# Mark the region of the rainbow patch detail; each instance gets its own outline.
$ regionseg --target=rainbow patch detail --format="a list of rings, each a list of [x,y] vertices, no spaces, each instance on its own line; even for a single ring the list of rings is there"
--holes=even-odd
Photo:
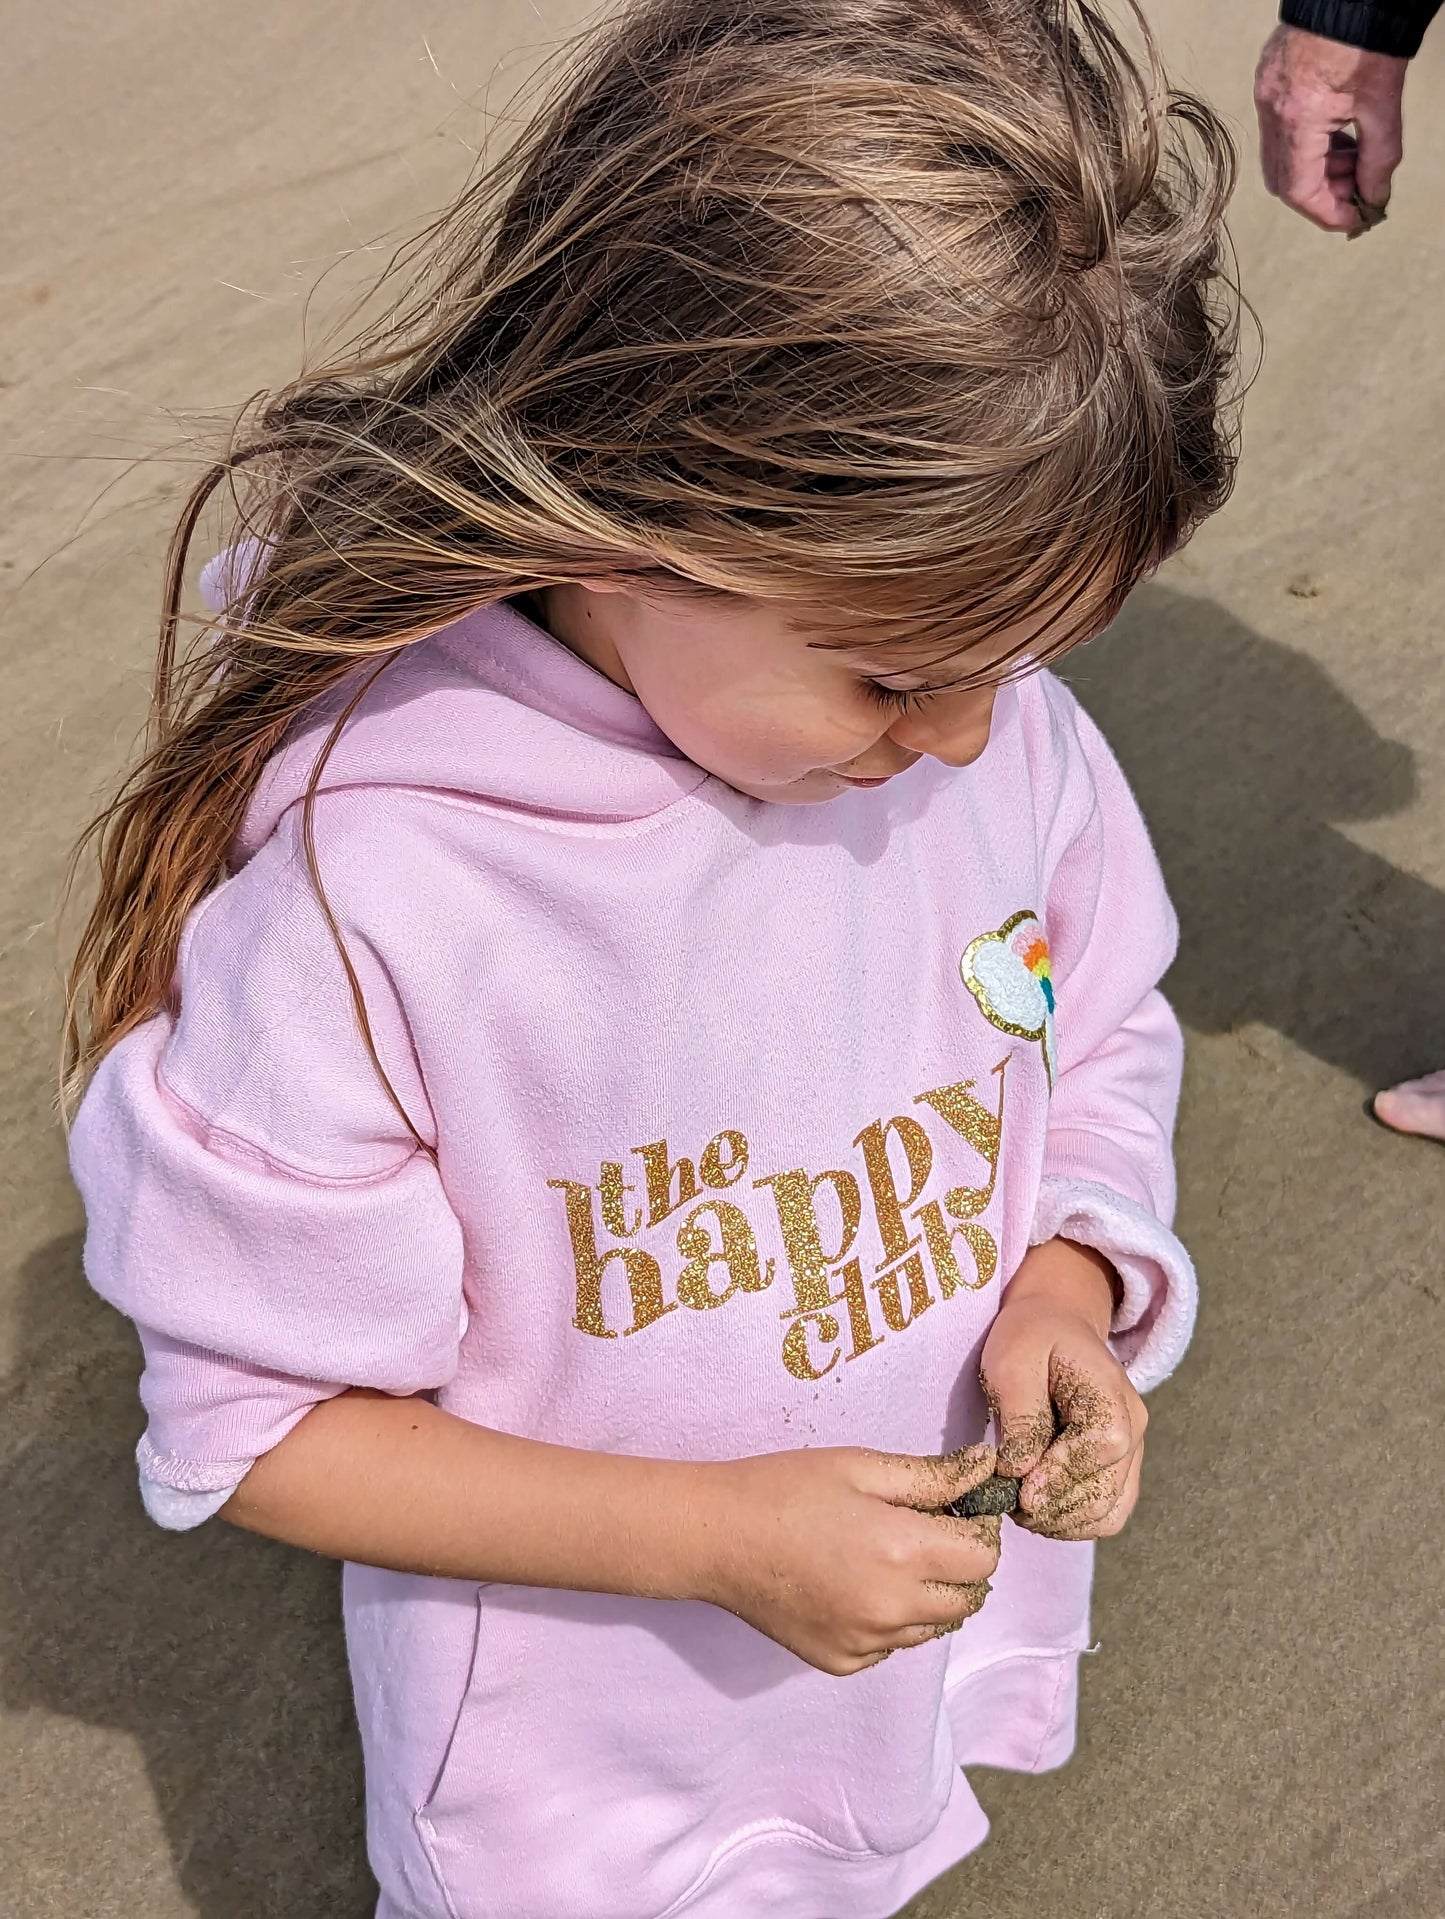
[[[1055,998],[1048,941],[1041,921],[1032,910],[1014,913],[1001,927],[974,938],[960,960],[960,975],[987,1020],[999,1030],[1040,1045],[1050,1088],[1056,1076],[1054,1024]]]

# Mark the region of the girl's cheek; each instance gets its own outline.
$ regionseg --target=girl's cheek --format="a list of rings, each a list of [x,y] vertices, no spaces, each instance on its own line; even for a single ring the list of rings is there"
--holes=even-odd
[[[844,766],[861,755],[876,743],[877,735],[871,732],[843,734],[830,730],[826,732],[798,732],[779,742],[764,744],[760,752],[756,739],[751,743],[754,754],[765,754],[776,770],[791,778],[810,771],[825,771]]]
[[[837,763],[862,749],[851,734],[829,724],[820,724],[818,715],[804,707],[800,710],[790,702],[750,702],[736,708],[720,708],[700,717],[701,726],[718,748],[757,765],[786,768],[790,771]]]
[[[869,708],[858,714],[830,709],[820,704],[805,703],[797,711],[782,718],[778,731],[786,737],[792,755],[814,767],[835,767],[845,765],[877,744],[887,731],[886,718]]]
[[[815,770],[844,765],[875,744],[885,728],[872,712],[856,717],[828,711],[824,702],[789,688],[766,693],[750,688],[743,699],[729,699],[723,687],[699,698],[699,687],[660,686],[652,717],[691,758],[724,773],[758,783],[788,782]]]

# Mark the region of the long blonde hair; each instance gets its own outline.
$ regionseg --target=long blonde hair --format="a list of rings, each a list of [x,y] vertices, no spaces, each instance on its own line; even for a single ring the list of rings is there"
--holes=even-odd
[[[341,357],[253,404],[187,501],[170,545],[148,751],[86,838],[99,848],[100,890],[75,960],[66,1035],[71,1091],[110,1045],[165,1004],[184,919],[218,879],[263,765],[311,703],[368,662],[356,692],[399,651],[480,605],[568,581],[683,586],[825,604],[870,622],[873,640],[938,660],[1065,593],[1115,603],[1227,496],[1234,466],[1227,401],[1237,325],[1221,225],[1234,167],[1228,134],[1199,98],[1164,89],[1142,17],[1138,58],[1089,0],[637,0],[585,39],[517,145],[391,265],[386,313]],[[190,650],[178,646],[183,583],[198,522],[219,490],[264,561]]]

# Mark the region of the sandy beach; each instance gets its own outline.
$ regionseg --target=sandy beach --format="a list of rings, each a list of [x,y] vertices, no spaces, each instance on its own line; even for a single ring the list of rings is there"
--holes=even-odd
[[[1272,13],[1266,0],[1154,0],[1166,54],[1226,112],[1243,150],[1233,232],[1268,350],[1248,406],[1236,499],[1068,672],[1136,783],[1182,914],[1183,949],[1169,986],[1191,1040],[1180,1140],[1181,1231],[1198,1262],[1205,1306],[1193,1354],[1153,1400],[1144,1500],[1126,1535],[1102,1548],[1078,1755],[1056,1776],[976,1778],[995,1836],[911,1908],[911,1919],[1276,1919],[1433,1919],[1442,1902],[1442,1364],[1445,1360],[1445,1151],[1385,1134],[1363,1112],[1369,1088],[1445,1061],[1445,700],[1438,604],[1445,581],[1445,19],[1417,63],[1407,94],[1407,155],[1386,225],[1354,245],[1320,235],[1267,198],[1256,177],[1249,76]],[[312,322],[460,185],[492,109],[583,15],[569,0],[302,0],[4,3],[0,98],[0,498],[0,1919],[362,1919],[372,1908],[333,1566],[214,1526],[167,1536],[144,1520],[134,1489],[137,1351],[130,1329],[84,1287],[79,1216],[53,1111],[59,961],[54,919],[68,847],[130,751],[144,715],[164,544],[178,488],[205,448],[198,425],[295,370],[308,291],[329,267]]]

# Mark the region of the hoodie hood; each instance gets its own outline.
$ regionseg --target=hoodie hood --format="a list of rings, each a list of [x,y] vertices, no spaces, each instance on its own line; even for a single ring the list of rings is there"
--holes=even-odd
[[[709,776],[663,736],[635,697],[617,686],[509,605],[481,608],[425,640],[413,643],[380,672],[344,727],[327,761],[316,791],[326,793],[363,786],[442,791],[516,811],[581,822],[617,823],[649,817],[697,789]],[[307,792],[319,754],[358,682],[352,677],[319,701],[265,769],[232,848],[232,867],[244,865]],[[217,563],[202,582],[214,605]]]

